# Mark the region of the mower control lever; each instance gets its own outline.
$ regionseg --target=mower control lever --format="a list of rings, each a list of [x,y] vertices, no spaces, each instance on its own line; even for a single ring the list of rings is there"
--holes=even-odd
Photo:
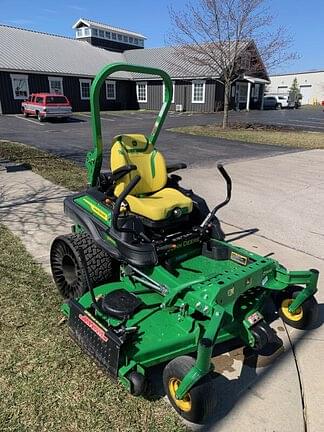
[[[136,165],[129,164],[131,165],[126,165],[121,167],[117,169],[112,172],[112,177],[114,182],[119,180],[120,179],[125,175],[131,172],[132,171],[137,169]]]
[[[123,201],[126,197],[134,188],[140,180],[142,178],[138,175],[136,175],[130,182],[116,200],[113,211],[112,224],[113,228],[117,231],[126,231],[124,230],[120,230],[117,223],[121,205]]]
[[[227,187],[227,195],[225,200],[221,203],[215,206],[215,207],[207,216],[200,226],[202,228],[206,227],[215,215],[218,210],[223,207],[229,202],[231,198],[232,188],[232,182],[231,178],[225,169],[223,165],[219,163],[217,167],[219,171],[223,177],[226,183]]]
[[[168,165],[167,166],[167,173],[171,173],[178,170],[185,169],[187,168],[187,164],[179,162],[180,163],[176,163]]]

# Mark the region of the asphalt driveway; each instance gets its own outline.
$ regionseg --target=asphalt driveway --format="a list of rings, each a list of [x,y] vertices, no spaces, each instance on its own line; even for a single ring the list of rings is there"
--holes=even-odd
[[[296,151],[297,150],[275,146],[257,145],[214,138],[193,136],[175,133],[167,130],[169,128],[195,124],[201,125],[221,121],[222,113],[201,114],[179,113],[170,113],[168,118],[159,138],[159,147],[164,153],[169,162],[180,161],[185,162],[190,166],[211,166],[219,161],[226,162],[267,157]],[[90,117],[89,113],[76,113],[68,122],[50,121],[40,123],[34,118],[25,118],[21,115],[0,116],[0,138],[27,143],[83,164],[86,152],[91,148],[91,136]],[[148,134],[152,128],[156,115],[152,112],[103,112],[101,116],[104,141],[108,152],[112,137],[121,133],[131,133],[140,132]],[[233,121],[282,123],[302,125],[302,118],[307,116],[318,120],[306,120],[309,122],[314,121],[315,127],[324,129],[324,113],[320,110],[305,109],[294,111],[257,111],[248,113],[242,112],[230,113]],[[313,123],[307,123],[307,127],[311,127]]]

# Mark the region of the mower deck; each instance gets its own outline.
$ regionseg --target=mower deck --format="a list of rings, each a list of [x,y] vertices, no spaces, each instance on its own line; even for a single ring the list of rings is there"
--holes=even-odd
[[[219,241],[214,241],[215,246],[222,248],[228,255],[228,259],[216,259],[202,254],[198,248],[186,253],[189,257],[175,263],[171,271],[162,266],[157,266],[142,270],[145,275],[158,286],[163,279],[164,294],[154,291],[139,281],[133,280],[132,274],[126,275],[127,271],[122,269],[122,278],[120,282],[112,282],[93,288],[97,301],[121,290],[131,294],[140,301],[140,307],[124,318],[118,318],[104,314],[95,309],[90,291],[83,295],[77,302],[90,321],[83,321],[82,326],[93,332],[97,324],[102,331],[96,335],[104,342],[113,336],[124,336],[118,347],[120,354],[119,362],[127,368],[130,363],[144,368],[196,351],[198,342],[208,330],[211,321],[217,310],[225,312],[220,326],[213,329],[217,344],[239,337],[248,345],[253,346],[254,341],[249,329],[263,319],[262,311],[273,292],[289,285],[289,273],[274,260]],[[299,273],[299,277],[308,278],[309,283],[307,296],[313,295],[314,289],[311,272]],[[69,316],[76,304],[73,299],[62,306],[63,312]],[[286,283],[280,281],[282,274],[287,274]],[[212,255],[213,248],[205,253]],[[123,367],[118,374],[123,377]],[[117,376],[117,367],[112,375]]]

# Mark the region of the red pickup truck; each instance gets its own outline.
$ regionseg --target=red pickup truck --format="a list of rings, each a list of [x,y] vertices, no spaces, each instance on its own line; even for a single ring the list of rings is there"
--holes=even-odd
[[[70,103],[68,99],[63,95],[54,94],[48,93],[34,93],[29,96],[27,100],[23,101],[21,106],[22,112],[25,117],[32,116],[36,116],[40,122],[44,121],[47,118],[66,118],[70,116],[72,112],[72,108]]]

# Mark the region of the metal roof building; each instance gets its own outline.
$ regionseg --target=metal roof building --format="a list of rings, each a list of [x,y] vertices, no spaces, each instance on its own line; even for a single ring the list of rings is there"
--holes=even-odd
[[[73,109],[78,111],[89,110],[89,96],[91,81],[96,74],[104,65],[115,62],[124,62],[159,67],[169,73],[174,82],[174,91],[173,108],[195,111],[213,111],[222,108],[223,86],[217,79],[221,77],[222,71],[216,71],[203,64],[193,64],[177,55],[173,47],[151,48],[144,48],[145,35],[87,19],[81,18],[72,26],[76,32],[76,38],[71,38],[12,27],[0,24],[0,112],[4,114],[20,112],[21,102],[33,92],[49,92],[63,93],[71,100]],[[136,108],[159,109],[163,96],[163,87],[160,79],[148,76],[120,72],[111,77],[102,90],[101,101],[101,109],[131,109]],[[243,77],[240,82],[235,83],[235,88],[232,92],[232,97],[237,98],[244,104],[247,98],[246,92],[254,92],[250,99],[252,106],[259,107],[265,81],[251,82]],[[240,50],[248,49],[249,43],[242,41]],[[263,76],[267,78],[265,69]]]
[[[294,79],[296,79],[302,96],[301,103],[304,105],[310,104],[315,105],[320,104],[324,99],[324,70],[317,70],[313,71],[309,71],[293,73],[276,74],[271,76],[271,85],[267,89],[268,94],[288,94],[293,83]]]

